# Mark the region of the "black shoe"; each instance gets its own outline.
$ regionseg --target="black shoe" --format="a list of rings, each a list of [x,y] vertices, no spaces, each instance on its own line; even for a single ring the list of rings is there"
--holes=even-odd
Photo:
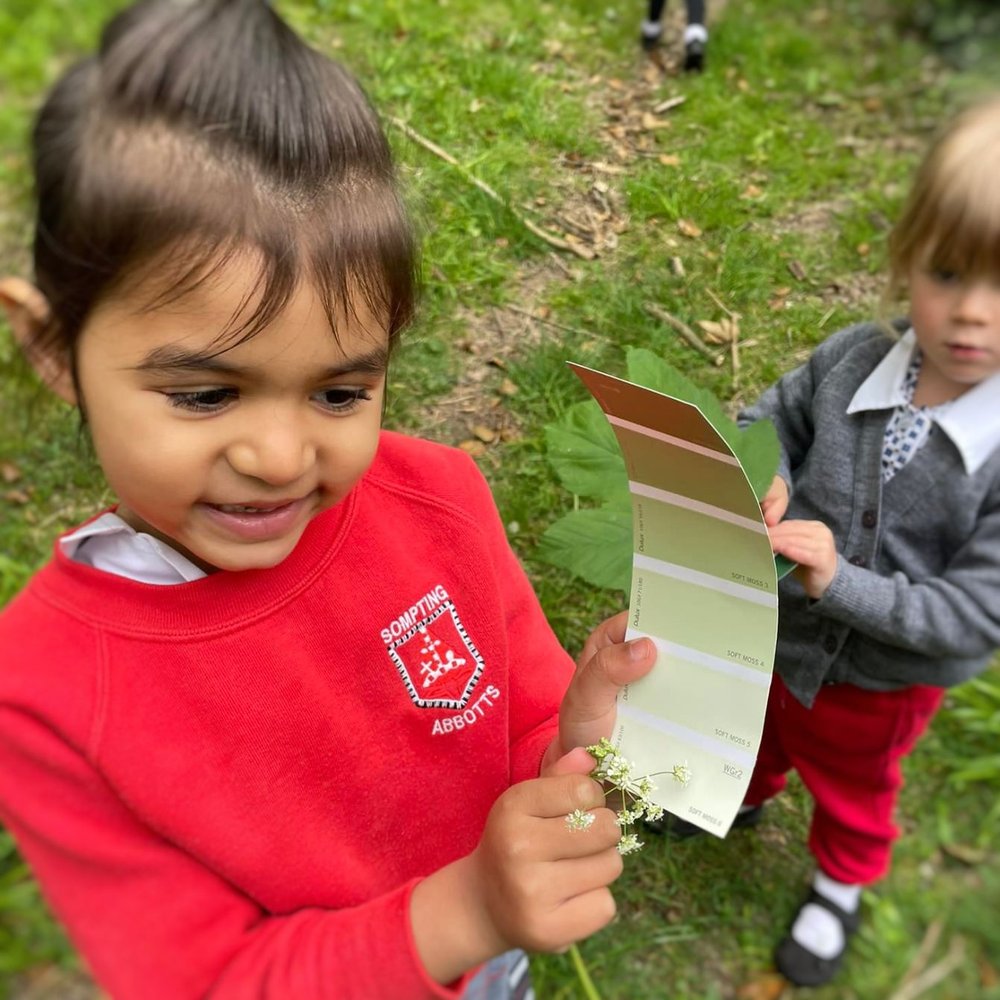
[[[648,35],[643,31],[640,35],[640,45],[644,51],[649,52],[656,50],[659,46],[661,41],[662,32],[655,35]]]
[[[820,906],[837,918],[843,928],[845,943],[841,952],[829,959],[821,958],[796,941],[789,933],[779,944],[775,953],[775,963],[780,973],[794,985],[812,987],[823,985],[833,979],[841,967],[851,936],[858,930],[860,923],[860,911],[849,913],[816,891],[812,889],[796,915],[796,919],[803,908],[810,903]]]
[[[684,72],[702,72],[704,68],[705,58],[705,43],[699,40],[692,40],[685,45],[685,53],[683,65]]]
[[[676,840],[685,840],[707,832],[698,826],[665,811],[663,815],[658,821],[642,820],[643,825],[650,833],[664,835]],[[760,805],[742,812],[738,812],[732,824],[731,829],[750,827],[757,825],[761,818],[764,806]]]

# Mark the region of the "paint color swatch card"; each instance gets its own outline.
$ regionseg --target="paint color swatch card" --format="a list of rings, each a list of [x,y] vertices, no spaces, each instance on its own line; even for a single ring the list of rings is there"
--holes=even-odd
[[[774,559],[758,501],[740,463],[715,428],[695,405],[578,365],[571,365],[609,419],[626,462],[633,510],[633,567],[627,637],[650,636],[659,649],[653,673],[622,690],[613,742],[635,766],[635,775],[650,775],[658,788],[652,799],[672,813],[720,837],[725,836],[744,797],[759,746],[773,665],[777,630],[777,576]]]

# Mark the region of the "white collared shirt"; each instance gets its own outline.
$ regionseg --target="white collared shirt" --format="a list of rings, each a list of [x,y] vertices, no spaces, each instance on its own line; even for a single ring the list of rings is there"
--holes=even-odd
[[[1000,372],[974,386],[958,397],[944,410],[933,409],[929,411],[936,425],[945,433],[958,449],[967,473],[971,475],[983,464],[1000,444]],[[904,384],[907,369],[917,347],[915,333],[911,328],[900,338],[856,391],[847,408],[848,414],[872,410],[888,409],[908,405]]]
[[[109,573],[139,582],[158,585],[174,585],[201,579],[208,574],[168,545],[149,534],[138,532],[114,512],[107,512],[59,540],[60,547],[70,559]]]

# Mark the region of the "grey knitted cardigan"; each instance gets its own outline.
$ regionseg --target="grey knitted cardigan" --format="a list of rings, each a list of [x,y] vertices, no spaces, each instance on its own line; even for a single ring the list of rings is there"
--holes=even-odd
[[[892,690],[915,684],[952,686],[982,671],[1000,644],[1000,447],[970,476],[956,447],[939,427],[923,447],[884,487],[880,481],[883,437],[891,409],[846,414],[854,393],[895,343],[878,325],[864,324],[842,330],[821,343],[807,363],[782,378],[738,418],[742,425],[767,416],[774,422],[784,451],[779,473],[790,485],[788,517],[823,521],[833,532],[839,554],[836,575],[822,599],[811,601],[791,575],[780,583],[777,670],[795,696],[809,707],[823,683],[846,683],[873,690]]]

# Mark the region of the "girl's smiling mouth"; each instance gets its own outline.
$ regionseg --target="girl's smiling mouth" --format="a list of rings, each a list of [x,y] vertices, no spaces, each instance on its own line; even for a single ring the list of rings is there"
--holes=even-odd
[[[230,535],[248,541],[260,541],[278,538],[288,533],[298,522],[302,516],[310,512],[314,493],[298,499],[260,504],[216,504],[204,502],[198,505],[212,521]]]

